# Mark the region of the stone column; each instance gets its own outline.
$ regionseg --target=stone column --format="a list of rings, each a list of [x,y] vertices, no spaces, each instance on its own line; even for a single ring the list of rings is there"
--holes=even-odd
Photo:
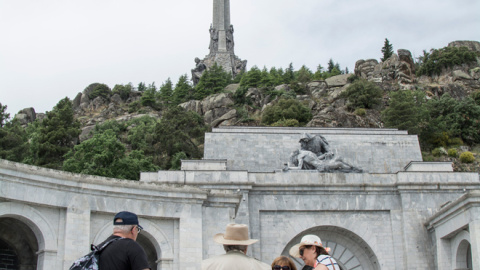
[[[57,264],[57,252],[55,251],[42,250],[36,253],[38,257],[37,260],[37,270],[58,269]],[[70,265],[69,264],[66,268],[70,267]]]
[[[480,220],[474,220],[469,224],[469,228],[471,243],[470,241],[471,246],[472,264],[473,270],[480,270]]]
[[[213,20],[212,27],[218,31],[218,52],[227,52],[227,45],[226,32],[230,26],[230,7],[229,0],[214,0],[213,7]]]
[[[179,243],[178,250],[180,250],[180,260],[178,269],[193,270],[200,269],[201,267],[203,242],[202,235],[203,228],[202,225],[202,204],[190,205],[185,204],[182,209],[179,225]]]
[[[90,207],[87,198],[81,195],[78,195],[73,197],[67,209],[66,215],[65,236],[64,269],[66,269],[77,259],[87,254],[90,250]]]

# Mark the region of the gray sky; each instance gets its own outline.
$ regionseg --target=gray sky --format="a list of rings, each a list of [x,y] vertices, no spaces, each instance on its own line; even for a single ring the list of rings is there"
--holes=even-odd
[[[131,82],[136,86],[140,82],[162,84],[169,76],[175,84],[182,74],[190,74],[196,56],[202,58],[208,53],[209,37],[208,29],[212,20],[212,0],[0,0],[0,103],[8,106],[7,112],[12,115],[25,107],[34,107],[37,112],[50,111],[61,98],[68,97],[72,99],[88,85],[95,82],[105,83],[113,88],[115,84],[126,84]],[[330,58],[339,63],[343,70],[347,66],[351,73],[358,59],[381,58],[381,47],[387,37],[395,49],[409,49],[415,57],[421,55],[423,50],[446,47],[453,40],[480,40],[480,0],[474,0],[231,0],[231,21],[235,29],[235,52],[242,60],[248,60],[247,69],[253,66],[286,68],[291,62],[296,70],[305,65],[314,71],[319,64],[325,67]]]

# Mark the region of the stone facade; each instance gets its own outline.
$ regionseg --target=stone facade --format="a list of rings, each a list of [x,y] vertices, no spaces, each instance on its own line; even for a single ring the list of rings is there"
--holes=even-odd
[[[145,249],[153,269],[199,269],[201,260],[224,252],[221,246],[213,242],[213,235],[224,231],[226,224],[232,222],[249,224],[252,238],[261,240],[249,248],[249,254],[267,263],[271,263],[275,257],[284,254],[304,235],[310,233],[319,235],[325,244],[332,248],[332,254],[344,269],[480,269],[480,181],[478,173],[455,173],[449,163],[422,162],[417,137],[394,129],[255,128],[230,127],[216,129],[206,134],[204,160],[182,161],[182,171],[165,171],[142,173],[140,181],[129,181],[68,173],[0,160],[0,244],[17,254],[19,269],[67,269],[71,262],[86,253],[91,243],[99,243],[111,234],[113,217],[117,211],[127,210],[137,213],[144,229],[137,240]],[[363,173],[320,173],[316,171],[282,171],[291,151],[299,147],[298,140],[304,132],[324,135],[335,153],[367,171]],[[33,257],[35,265],[29,265]]]

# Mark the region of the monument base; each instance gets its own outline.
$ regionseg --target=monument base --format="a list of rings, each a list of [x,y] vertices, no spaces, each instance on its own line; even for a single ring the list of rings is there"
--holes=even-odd
[[[238,74],[245,70],[247,61],[243,59],[243,61],[236,56],[228,52],[219,52],[214,55],[207,55],[202,62],[206,65],[207,69],[211,68],[215,63],[223,68],[226,72],[231,73],[234,77]]]

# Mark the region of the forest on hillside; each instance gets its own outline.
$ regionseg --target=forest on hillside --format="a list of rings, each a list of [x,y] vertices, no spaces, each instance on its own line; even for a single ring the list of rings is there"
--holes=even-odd
[[[25,126],[5,112],[9,104],[0,104],[0,158],[23,163],[71,172],[134,180],[138,180],[141,172],[163,170],[179,170],[181,159],[201,159],[203,154],[204,133],[212,129],[198,113],[184,109],[178,105],[191,100],[201,100],[209,96],[221,93],[231,84],[239,84],[233,95],[235,109],[240,118],[239,125],[286,126],[293,127],[306,126],[313,118],[312,110],[305,101],[297,98],[310,95],[308,84],[314,81],[322,81],[341,74],[349,74],[348,70],[343,70],[331,58],[325,69],[320,64],[314,72],[305,66],[295,70],[291,64],[286,68],[259,68],[255,66],[233,78],[220,67],[216,65],[206,71],[195,87],[189,81],[187,75],[181,76],[175,85],[169,78],[158,89],[155,84],[115,85],[112,89],[105,84],[95,83],[88,86],[90,99],[101,97],[107,100],[116,94],[124,101],[128,101],[136,93],[140,93],[140,98],[126,104],[130,114],[153,111],[160,112],[161,118],[146,115],[125,121],[107,120],[95,126],[88,139],[80,141],[81,120],[75,113],[72,100],[64,98],[42,119],[38,119]],[[379,114],[383,127],[396,128],[418,135],[425,161],[438,160],[455,161],[455,170],[480,172],[478,160],[480,151],[480,88],[478,87],[467,96],[459,97],[446,93],[434,96],[419,84],[404,90],[387,88],[383,85],[352,74],[348,78],[349,84],[339,97],[345,100],[345,109],[357,117],[363,117],[368,114],[374,113]],[[446,47],[432,50],[415,59],[416,76],[436,77],[455,66],[467,66],[480,72],[480,53],[463,48]],[[246,94],[253,87],[274,101],[264,108],[258,108]],[[384,62],[393,52],[388,40],[382,49]],[[281,84],[289,87],[278,88]]]

